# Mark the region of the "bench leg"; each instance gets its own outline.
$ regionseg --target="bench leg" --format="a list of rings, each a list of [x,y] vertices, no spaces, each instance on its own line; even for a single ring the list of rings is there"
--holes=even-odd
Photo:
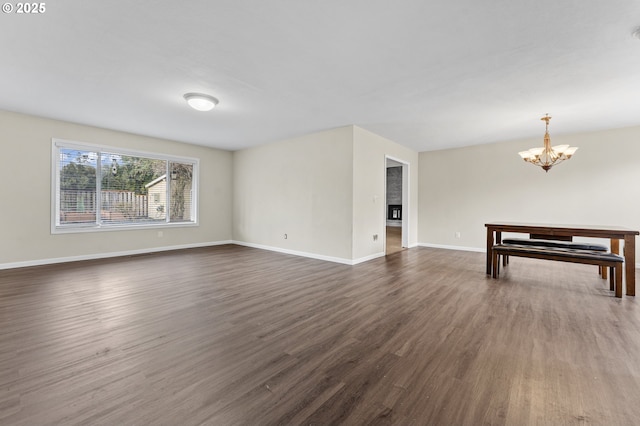
[[[615,267],[610,267],[609,269],[610,275],[609,279],[610,287],[610,291],[614,291],[615,287],[614,279],[616,274],[615,273]],[[607,269],[603,266],[601,266],[602,269]]]
[[[620,298],[622,297],[622,274],[623,264],[623,262],[616,263],[615,269],[614,274],[615,272],[615,297]]]
[[[599,272],[601,275],[602,279],[607,279],[607,268],[603,266],[599,266]]]
[[[499,256],[496,250],[493,250],[492,267],[492,275],[494,279],[497,279],[499,275],[499,266],[500,268],[499,260]]]

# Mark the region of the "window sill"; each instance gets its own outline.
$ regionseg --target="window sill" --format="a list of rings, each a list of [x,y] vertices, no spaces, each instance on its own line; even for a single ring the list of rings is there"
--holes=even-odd
[[[200,226],[198,222],[173,222],[175,223],[154,224],[120,225],[69,225],[54,226],[51,230],[51,234],[89,233],[98,232],[125,231],[135,230],[158,229],[175,228],[196,227]]]

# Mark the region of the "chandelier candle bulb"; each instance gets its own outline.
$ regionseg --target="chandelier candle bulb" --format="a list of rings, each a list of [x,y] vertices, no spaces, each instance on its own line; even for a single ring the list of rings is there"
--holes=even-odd
[[[546,173],[550,170],[552,166],[566,160],[571,158],[578,148],[579,147],[572,147],[566,144],[551,147],[551,143],[548,129],[549,121],[551,118],[548,114],[540,119],[546,122],[546,129],[544,137],[544,145],[541,149],[540,147],[532,148],[526,151],[522,151],[518,153],[525,161],[541,167]]]

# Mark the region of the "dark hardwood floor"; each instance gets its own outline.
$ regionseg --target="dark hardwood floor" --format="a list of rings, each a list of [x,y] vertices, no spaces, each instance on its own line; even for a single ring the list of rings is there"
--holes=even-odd
[[[523,259],[512,261],[497,281],[485,276],[484,254],[423,248],[406,250],[353,267],[231,245],[124,258],[0,271],[0,425],[338,425],[396,424],[401,425],[562,425],[567,424],[640,425],[640,309],[635,298],[616,299],[592,267]]]

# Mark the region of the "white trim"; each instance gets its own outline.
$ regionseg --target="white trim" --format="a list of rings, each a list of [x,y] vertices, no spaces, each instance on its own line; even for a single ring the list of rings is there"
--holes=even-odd
[[[130,156],[144,156],[148,158],[167,161],[173,161],[177,160],[186,162],[187,163],[199,163],[199,158],[153,152],[141,150],[134,150],[113,146],[68,140],[54,137],[52,141],[57,148],[61,147],[82,150],[89,148],[98,152],[104,151],[107,153],[113,153],[122,154]]]
[[[294,255],[304,257],[320,260],[349,265],[353,265],[354,261],[349,259],[329,256],[312,253],[293,250],[270,246],[239,241],[234,240],[232,243],[237,245],[266,250],[281,253]]]
[[[0,263],[0,270],[28,267],[89,260],[94,260],[143,254],[147,254],[166,251],[232,244],[304,257],[348,265],[352,266],[385,256],[384,252],[371,255],[361,258],[353,260],[315,254],[250,243],[232,240],[226,240],[222,241],[207,242],[133,250],[117,252],[101,253],[86,255],[44,259],[7,263]],[[486,252],[485,249],[478,248],[422,243],[418,243],[408,248],[421,247],[477,252]],[[640,270],[640,263],[636,263],[635,268]]]
[[[199,224],[192,222],[157,222],[153,223],[142,223],[135,225],[131,225],[127,224],[119,225],[97,226],[92,223],[84,225],[62,225],[54,230],[53,234],[56,234],[87,233],[106,232],[130,230],[157,229],[195,227],[199,227]]]
[[[355,265],[372,260],[378,258],[387,256],[385,252],[380,252],[382,253],[378,253],[374,254],[351,261],[351,265]]]
[[[467,247],[459,246],[445,245],[426,243],[418,243],[417,246],[422,247],[435,248],[451,250],[478,252],[485,253],[486,249],[485,248]]]
[[[147,254],[166,251],[232,244],[304,257],[348,265],[352,266],[385,256],[384,252],[371,255],[358,259],[352,260],[315,254],[244,242],[231,240],[220,241],[168,246],[108,253],[99,253],[88,255],[74,256],[7,263],[0,263],[0,270],[28,267],[89,260],[94,260],[143,254]],[[419,247],[436,248],[454,250],[478,252],[485,253],[485,249],[466,247],[443,245],[424,243],[419,243],[409,248]],[[636,269],[640,268],[640,263],[636,263]]]
[[[386,256],[383,252],[354,260],[291,250],[257,244],[231,240],[188,244],[171,246],[157,247],[117,252],[99,253],[85,255],[43,259],[8,263],[0,263],[0,270],[63,263],[90,260],[94,260],[143,254],[175,250],[203,247],[232,244],[304,257],[320,260],[349,265],[350,266],[368,261],[376,258]]]
[[[230,239],[225,241],[220,241],[188,244],[171,246],[157,247],[117,252],[100,253],[85,255],[56,258],[42,259],[30,261],[25,261],[9,263],[0,263],[0,270],[54,264],[90,260],[94,260],[143,254],[175,250],[213,246],[229,244],[234,244]]]
[[[58,213],[60,209],[60,201],[57,195],[57,190],[60,186],[60,173],[58,173],[58,164],[60,159],[58,153],[59,151],[54,139],[54,141],[51,145],[52,149],[51,154],[51,191],[49,203],[51,208],[50,229],[51,234],[54,234],[58,225]]]

